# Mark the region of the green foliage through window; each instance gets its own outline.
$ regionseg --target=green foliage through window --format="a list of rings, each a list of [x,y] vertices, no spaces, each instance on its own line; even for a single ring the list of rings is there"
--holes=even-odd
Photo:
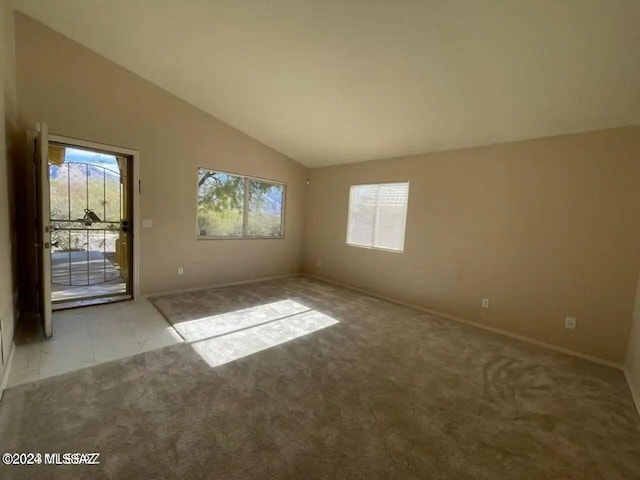
[[[198,184],[197,231],[198,237],[244,237],[253,238],[272,237],[277,238],[283,236],[283,212],[285,192],[285,184],[276,183],[199,168],[198,173]]]

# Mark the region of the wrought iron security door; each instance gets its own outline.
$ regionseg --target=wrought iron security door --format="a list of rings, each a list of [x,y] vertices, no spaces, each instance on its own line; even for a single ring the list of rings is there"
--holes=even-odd
[[[69,162],[50,165],[51,213],[52,236],[51,240],[52,274],[52,294],[54,302],[129,293],[129,229],[126,192],[127,176],[126,159],[113,156],[107,156],[107,162]]]

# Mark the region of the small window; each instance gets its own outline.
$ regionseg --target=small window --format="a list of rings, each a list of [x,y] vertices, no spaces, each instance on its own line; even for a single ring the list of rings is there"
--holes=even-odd
[[[354,246],[402,252],[404,247],[404,240],[409,187],[408,181],[401,183],[390,183],[359,185],[352,186],[350,191],[349,214],[347,233],[347,244]]]
[[[198,238],[283,238],[284,208],[286,184],[199,168],[198,177],[197,234]]]

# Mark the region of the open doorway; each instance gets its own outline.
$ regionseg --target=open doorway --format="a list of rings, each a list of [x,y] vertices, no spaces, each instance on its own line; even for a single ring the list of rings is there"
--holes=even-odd
[[[53,310],[131,299],[133,292],[133,256],[132,227],[133,223],[132,178],[133,158],[127,155],[68,143],[49,141],[49,181],[51,244],[51,297]]]

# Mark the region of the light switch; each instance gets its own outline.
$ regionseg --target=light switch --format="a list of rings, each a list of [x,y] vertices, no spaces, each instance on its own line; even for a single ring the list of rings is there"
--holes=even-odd
[[[565,328],[570,329],[576,329],[576,327],[577,321],[575,317],[571,317],[567,316],[565,319]]]
[[[152,228],[152,220],[150,219],[143,219],[143,228]]]

